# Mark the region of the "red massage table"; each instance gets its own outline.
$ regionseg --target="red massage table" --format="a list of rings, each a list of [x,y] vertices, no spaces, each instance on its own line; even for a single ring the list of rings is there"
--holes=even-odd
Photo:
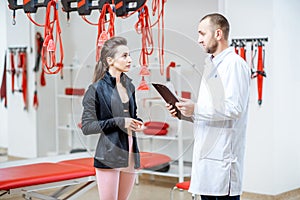
[[[78,158],[80,159],[68,160],[54,163],[50,162],[46,162],[10,167],[0,169],[0,191],[2,192],[0,197],[6,194],[15,194],[22,193],[25,199],[30,199],[33,197],[41,199],[59,199],[60,196],[74,189],[74,191],[64,199],[76,199],[80,195],[92,188],[95,184],[95,172],[93,167],[92,158]],[[37,193],[36,192],[52,188],[60,188],[49,196],[44,194]],[[79,188],[73,189],[80,184],[83,185]]]
[[[5,195],[22,194],[24,199],[28,199],[35,198],[47,200],[60,199],[75,199],[96,185],[95,172],[93,165],[93,157],[88,157],[86,158],[78,158],[54,162],[44,162],[8,167],[0,168],[0,198]],[[167,163],[171,161],[170,157],[162,154],[145,152],[141,152],[141,169],[148,168]],[[43,194],[40,192],[47,189],[57,189],[51,194]]]

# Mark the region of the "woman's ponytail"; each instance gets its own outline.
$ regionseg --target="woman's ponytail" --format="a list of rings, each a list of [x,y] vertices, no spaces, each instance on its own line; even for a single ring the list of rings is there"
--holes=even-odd
[[[102,60],[99,60],[96,65],[94,71],[92,82],[93,83],[94,83],[103,78],[104,75],[107,70],[107,67],[104,65],[103,64],[101,61]]]

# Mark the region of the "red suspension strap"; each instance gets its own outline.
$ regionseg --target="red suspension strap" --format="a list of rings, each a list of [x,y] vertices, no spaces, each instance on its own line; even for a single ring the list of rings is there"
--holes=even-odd
[[[135,24],[135,28],[137,33],[142,35],[142,47],[139,61],[141,66],[141,70],[140,74],[142,75],[142,80],[140,84],[137,89],[140,90],[148,90],[150,89],[145,80],[144,76],[145,76],[150,73],[148,72],[150,71],[146,70],[148,66],[148,56],[152,54],[153,52],[153,41],[151,25],[148,10],[148,8],[145,4],[141,10],[140,9],[138,22]]]
[[[45,72],[44,68],[42,68],[42,70],[40,78],[40,82],[41,86],[45,86],[46,85]]]
[[[34,72],[36,72],[37,73],[39,69],[40,58],[43,53],[42,50],[43,50],[43,46],[44,40],[39,32],[38,31],[36,35],[37,51],[37,57],[35,65]],[[42,71],[40,77],[40,82],[41,86],[45,86],[46,84],[45,74],[45,70],[43,66],[42,68]],[[27,16],[30,21],[35,25],[41,27],[45,27],[45,24],[40,24],[36,22],[36,21],[32,19],[31,14],[32,13],[27,13]],[[42,63],[42,65],[45,59],[46,61],[46,55],[43,55]],[[49,23],[53,25],[55,21],[54,20]],[[36,98],[35,95],[36,97],[37,93],[36,91],[35,94],[34,98]],[[35,102],[39,101],[36,99]],[[35,83],[36,85],[38,84],[36,83]],[[33,106],[36,107],[38,107],[37,106]],[[33,104],[35,105],[35,103]]]
[[[106,40],[115,35],[114,28],[114,24],[115,16],[113,11],[109,3],[105,3],[102,8],[98,23],[98,33],[97,37],[96,54],[96,62],[97,60],[97,63],[100,58],[100,52],[103,45]],[[106,20],[106,15],[107,11],[109,14],[109,20]],[[108,29],[106,32],[105,23],[109,23],[108,28]]]
[[[32,19],[31,14],[32,13],[27,13],[27,16],[30,21],[35,25],[40,27],[44,27],[45,25],[44,24],[40,24],[36,22],[36,21]],[[52,23],[53,23],[53,22],[52,21]]]
[[[157,22],[158,26],[158,46],[159,54],[160,72],[162,76],[164,73],[164,7],[166,0],[161,0],[161,9],[160,6],[160,0],[153,0],[152,2],[152,6],[153,16],[155,16],[156,10],[158,13],[157,20],[152,26],[156,25]],[[161,20],[161,25],[160,23]]]
[[[36,55],[35,66],[33,71],[36,72],[40,71],[39,70],[41,57],[41,53],[43,45],[44,40],[40,32],[37,32],[35,36],[36,44]]]
[[[22,74],[22,92],[24,105],[24,109],[26,110],[28,109],[27,96],[27,56],[26,51],[22,52],[21,51],[23,61]]]
[[[81,16],[81,18],[87,23],[94,26],[98,26],[98,23],[94,23],[88,20],[85,15]]]
[[[38,107],[39,103],[38,99],[37,80],[37,74],[39,70],[40,65],[41,53],[43,45],[44,38],[43,40],[41,33],[37,32],[35,36],[36,44],[36,58],[34,70],[33,70],[35,74],[34,81],[34,88],[35,86],[33,101],[33,106],[36,110]]]
[[[240,56],[246,61],[246,45],[242,42],[240,42],[240,50],[239,48],[240,52]]]
[[[234,46],[235,53],[238,54],[239,54],[239,51],[237,46]]]
[[[18,67],[21,69],[22,73],[22,81],[21,85],[22,89],[19,91],[22,92],[23,99],[24,105],[24,109],[26,110],[28,109],[27,96],[27,56],[26,49],[20,49],[19,54],[19,60]]]
[[[264,70],[264,61],[263,50],[263,46],[262,42],[259,41],[258,44],[258,61],[256,74],[257,78],[258,96],[258,104],[261,105],[262,103],[262,99],[263,81],[263,77],[266,77],[266,74]]]
[[[254,64],[254,60],[256,53],[257,50],[255,49],[254,51],[254,41],[251,42],[251,46],[250,61],[250,65],[249,63],[251,70],[251,79],[254,79],[256,77]]]
[[[3,73],[1,86],[0,89],[0,96],[1,102],[4,98],[4,106],[7,107],[7,92],[6,77],[6,64],[7,60],[6,62],[7,55],[5,51],[4,69]]]
[[[59,72],[61,72],[62,77],[63,59],[64,55],[63,50],[61,35],[61,30],[59,22],[58,13],[58,8],[57,1],[55,0],[50,0],[50,1],[47,6],[46,13],[44,31],[44,40],[42,52],[42,63],[46,74],[55,74]],[[57,63],[56,58],[56,46],[57,40],[59,41],[59,45],[60,47],[59,51],[60,55],[60,59]],[[51,23],[50,16],[51,8],[53,8],[53,20]],[[53,35],[54,26],[56,26],[56,30],[55,39]]]
[[[15,87],[15,76],[16,72],[14,60],[15,51],[14,50],[10,50],[10,56],[11,70],[10,68],[11,76],[12,92],[13,93],[14,93]]]
[[[35,87],[33,101],[33,106],[36,110],[38,108],[39,104],[38,98],[37,87],[37,81],[35,81]],[[36,77],[35,78],[36,80]]]
[[[39,71],[39,68],[41,56],[42,50],[43,48],[44,38],[42,38],[42,36],[38,31],[36,34],[36,40],[37,52],[37,56],[34,70],[35,72]],[[40,77],[40,84],[41,86],[45,86],[46,85],[45,72],[44,67],[41,67],[42,71]],[[37,80],[37,77],[36,78]]]
[[[239,45],[238,45],[236,40],[232,39],[231,47],[232,46],[233,46],[235,53],[239,55]]]
[[[138,21],[135,25],[135,28],[137,33],[142,35],[142,47],[140,57],[140,65],[143,66],[148,66],[148,56],[152,54],[153,50],[153,42],[151,26],[148,10],[148,6],[144,5],[142,10],[139,13],[139,17]]]

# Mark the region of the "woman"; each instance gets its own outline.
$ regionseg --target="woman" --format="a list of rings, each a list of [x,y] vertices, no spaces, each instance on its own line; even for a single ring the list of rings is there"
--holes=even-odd
[[[82,130],[85,135],[100,133],[100,135],[94,158],[94,166],[96,170],[96,174],[99,194],[101,200],[127,200],[133,187],[135,178],[134,168],[138,168],[140,165],[139,151],[135,134],[136,131],[142,131],[143,124],[141,119],[137,118],[137,107],[135,97],[135,88],[130,79],[125,73],[129,71],[132,59],[131,59],[126,39],[121,37],[113,37],[105,42],[101,50],[100,58],[95,68],[93,80],[93,84],[89,86],[83,99]]]

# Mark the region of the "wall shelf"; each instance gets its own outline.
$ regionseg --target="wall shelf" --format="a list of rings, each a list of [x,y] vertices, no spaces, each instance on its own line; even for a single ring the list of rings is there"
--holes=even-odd
[[[185,122],[172,117],[165,107],[165,103],[156,90],[151,86],[149,91],[137,91],[137,99],[139,99],[139,110],[143,110],[138,115],[145,121],[162,121],[169,124],[167,135],[148,135],[141,132],[136,133],[139,143],[140,151],[144,151],[160,153],[170,156],[172,160],[170,163],[170,169],[166,172],[161,172],[145,169],[137,171],[140,174],[147,174],[164,176],[177,177],[179,182],[184,181],[184,177],[190,177],[191,173],[191,166],[186,165],[186,153],[188,145],[186,145],[188,142],[193,140],[192,129],[190,133],[186,134],[186,124],[190,122]],[[181,67],[176,68],[172,68],[171,73],[177,93],[181,94],[183,87],[181,83],[182,81],[180,76],[181,72]],[[152,82],[163,82],[166,80],[158,80],[165,77],[159,76],[159,68],[151,68],[151,75],[147,77],[149,85]]]
[[[172,136],[169,136],[173,134],[172,133],[168,133],[168,135],[147,135],[143,133],[139,132],[137,133],[136,133],[138,138],[141,139],[146,139],[161,140],[178,140],[178,133],[175,134],[177,135]],[[189,140],[192,138],[188,137],[182,137],[182,140]]]
[[[64,66],[63,71],[64,69],[64,76],[62,80],[58,75],[55,80],[55,92],[56,96],[55,100],[56,126],[56,154],[61,155],[59,154],[64,154],[69,153],[74,149],[83,148],[82,141],[86,140],[81,132],[80,128],[78,128],[78,123],[80,122],[81,114],[81,103],[83,96],[81,95],[65,95],[65,88],[72,87],[76,87],[74,81],[77,73],[81,66],[75,66],[69,65],[71,66]]]

